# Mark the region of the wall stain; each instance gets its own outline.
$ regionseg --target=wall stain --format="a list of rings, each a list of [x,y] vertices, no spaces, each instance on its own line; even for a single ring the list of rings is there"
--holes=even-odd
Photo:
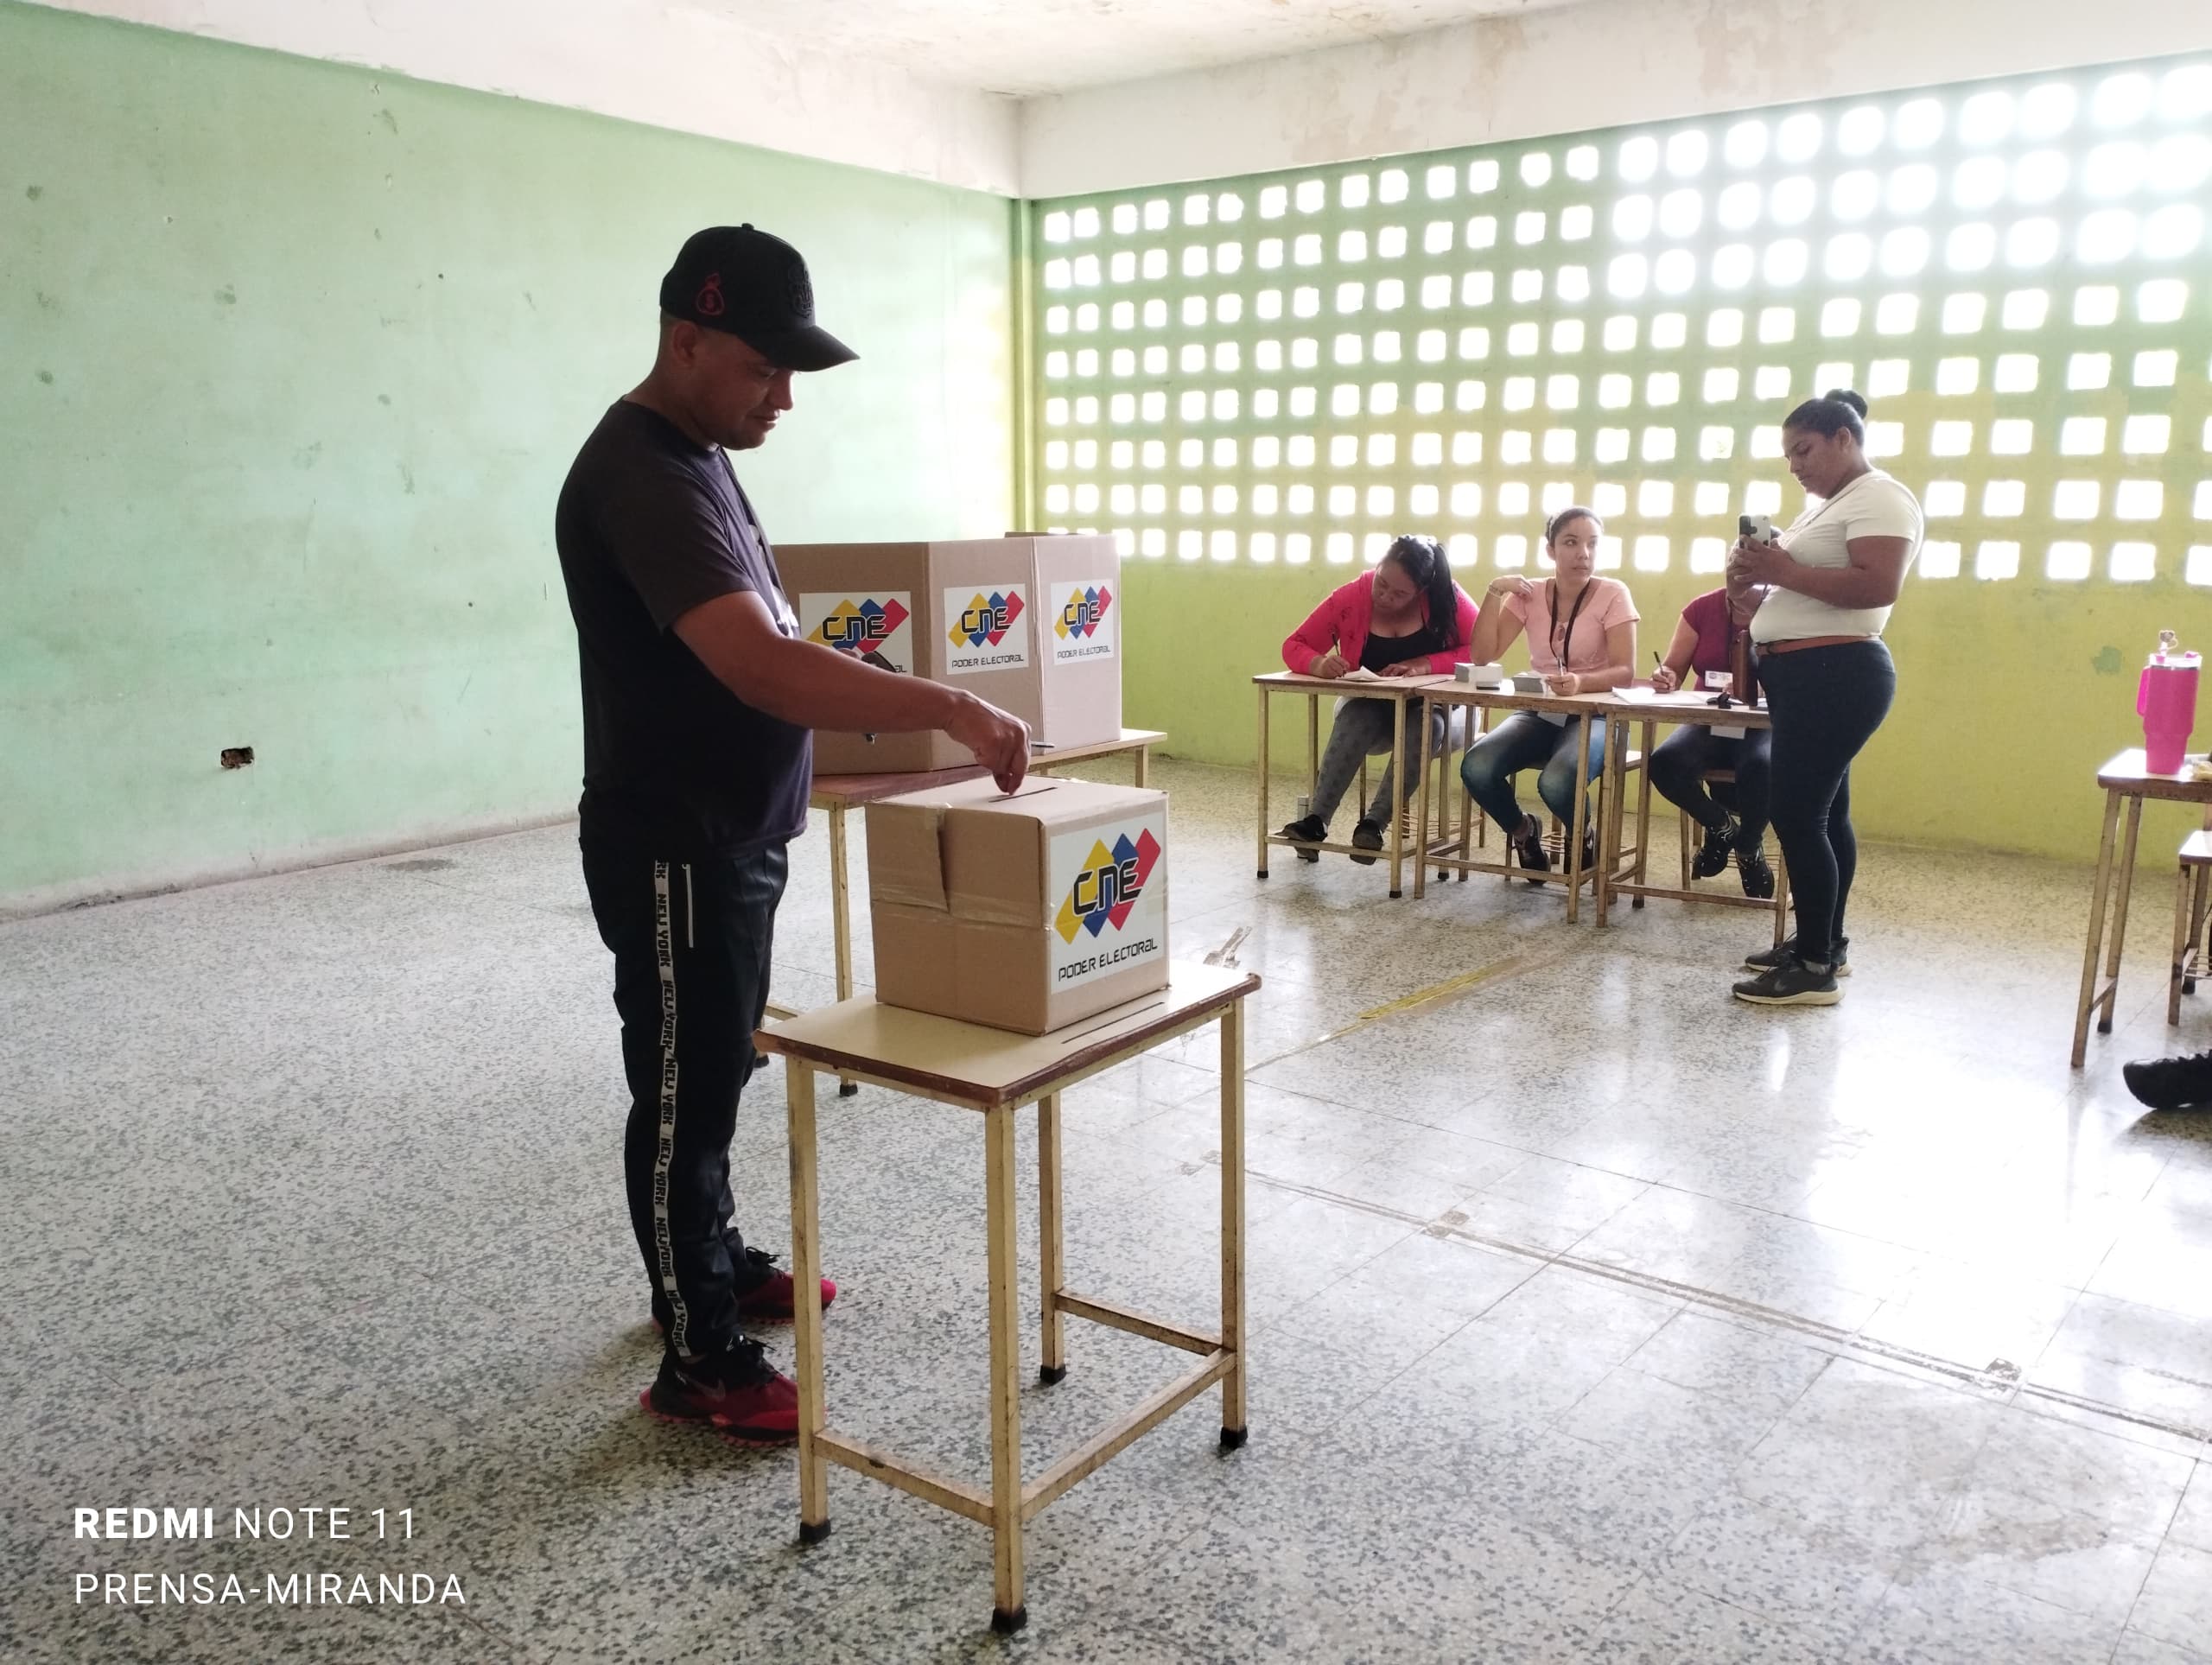
[[[58,297],[41,290],[35,290],[35,298],[37,305],[41,309],[50,312],[59,312],[61,308],[61,304]]]
[[[322,442],[317,442],[294,453],[292,458],[294,467],[303,471],[311,469],[316,465],[322,449]]]
[[[387,393],[379,393],[377,397],[379,404],[389,407],[392,403],[391,396]]]
[[[213,292],[213,298],[219,303],[225,305],[235,305],[237,299],[233,286],[226,285]]]
[[[50,370],[42,369],[37,372],[37,379],[42,384],[48,385],[54,385],[54,377]]]
[[[391,132],[396,135],[398,131],[398,125],[392,113],[387,109],[379,109],[376,113],[376,119],[385,124]]]
[[[2122,657],[2116,646],[2106,645],[2090,661],[2091,669],[2098,675],[2109,677],[2121,675],[2124,666]]]
[[[398,464],[398,470],[403,481],[404,495],[414,495],[416,491],[415,479],[409,466],[404,461]]]
[[[44,188],[41,185],[33,184],[27,187],[25,194],[28,200],[36,201],[43,196]]]

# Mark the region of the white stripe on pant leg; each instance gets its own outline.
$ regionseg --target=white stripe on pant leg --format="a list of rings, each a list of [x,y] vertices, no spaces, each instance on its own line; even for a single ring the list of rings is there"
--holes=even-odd
[[[658,1134],[652,1189],[652,1205],[658,1269],[671,1309],[670,1344],[680,1357],[687,1351],[689,1314],[677,1287],[668,1205],[677,1106],[677,999],[669,862],[654,862],[656,959],[661,993],[660,1068]]]

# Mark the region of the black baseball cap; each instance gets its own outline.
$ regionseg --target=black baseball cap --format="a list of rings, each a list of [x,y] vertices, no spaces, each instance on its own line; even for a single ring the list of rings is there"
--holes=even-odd
[[[668,315],[734,335],[779,366],[802,372],[820,371],[855,359],[858,355],[815,323],[812,289],[805,262],[791,245],[747,225],[705,228],[687,238],[660,287],[660,307]]]

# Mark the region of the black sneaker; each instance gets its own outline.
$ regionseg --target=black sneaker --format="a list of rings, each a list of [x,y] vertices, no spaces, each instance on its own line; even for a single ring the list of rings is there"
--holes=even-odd
[[[1323,845],[1330,841],[1330,824],[1318,816],[1308,816],[1305,820],[1289,820],[1283,823],[1283,837],[1298,845],[1300,862],[1319,862],[1321,852],[1317,849],[1305,849],[1305,845]]]
[[[1586,827],[1582,845],[1582,871],[1586,873],[1593,872],[1598,865],[1598,842],[1597,829],[1594,824]]]
[[[1511,848],[1520,865],[1531,873],[1545,873],[1550,870],[1550,860],[1545,846],[1542,824],[1534,816],[1525,816],[1521,829],[1510,839]],[[1541,882],[1533,879],[1528,881],[1533,885]]]
[[[1795,959],[1770,969],[1752,979],[1733,984],[1734,998],[1749,1003],[1770,1006],[1800,1005],[1830,1006],[1839,1003],[1842,996],[1833,969],[1815,969]]]
[[[1728,817],[1717,827],[1707,827],[1700,847],[1692,861],[1691,870],[1694,878],[1705,880],[1725,871],[1738,830],[1738,823],[1732,817]]]
[[[1747,955],[1742,963],[1744,970],[1756,974],[1775,969],[1786,963],[1795,963],[1797,958],[1797,939],[1793,933],[1780,947]],[[1836,978],[1844,978],[1852,975],[1847,957],[1849,938],[1844,937],[1837,940],[1832,956],[1832,970]]]
[[[1383,848],[1382,826],[1378,822],[1363,817],[1357,823],[1351,836],[1351,842],[1357,850],[1379,851]],[[1355,854],[1351,858],[1356,864],[1370,866],[1376,864],[1376,857],[1371,855],[1363,855]]]
[[[781,1446],[796,1440],[798,1421],[797,1384],[766,1363],[761,1344],[741,1335],[722,1350],[688,1362],[665,1349],[656,1381],[641,1396],[640,1403],[648,1413],[664,1420],[708,1427],[740,1444]]]
[[[1280,836],[1300,846],[1319,844],[1326,841],[1327,826],[1317,817],[1310,816],[1287,823],[1280,829]],[[1299,848],[1296,852],[1298,858],[1304,861],[1319,863],[1320,852],[1316,848]]]
[[[2212,1103],[2212,1051],[2186,1056],[2130,1062],[2123,1065],[2122,1075],[2128,1090],[2141,1103],[2154,1110],[2166,1111]]]
[[[1737,858],[1739,877],[1745,895],[1754,899],[1765,900],[1773,899],[1776,888],[1776,876],[1762,849],[1754,848],[1738,852]],[[1838,975],[1848,975],[1840,956],[1834,969]]]

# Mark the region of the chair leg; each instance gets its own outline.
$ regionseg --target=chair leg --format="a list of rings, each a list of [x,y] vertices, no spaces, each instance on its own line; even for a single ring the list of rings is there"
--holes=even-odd
[[[2184,864],[2179,868],[2176,896],[2171,961],[2170,968],[2167,1020],[2170,1026],[2178,1026],[2187,957],[2190,945],[2190,916],[2194,881],[2190,867]]]
[[[2203,936],[2208,909],[2208,894],[2212,893],[2212,869],[2201,865],[2193,868],[2190,892],[2190,917],[2183,987],[2183,994],[2194,994],[2197,979],[2196,973],[2202,963],[2198,954],[2198,945]]]

